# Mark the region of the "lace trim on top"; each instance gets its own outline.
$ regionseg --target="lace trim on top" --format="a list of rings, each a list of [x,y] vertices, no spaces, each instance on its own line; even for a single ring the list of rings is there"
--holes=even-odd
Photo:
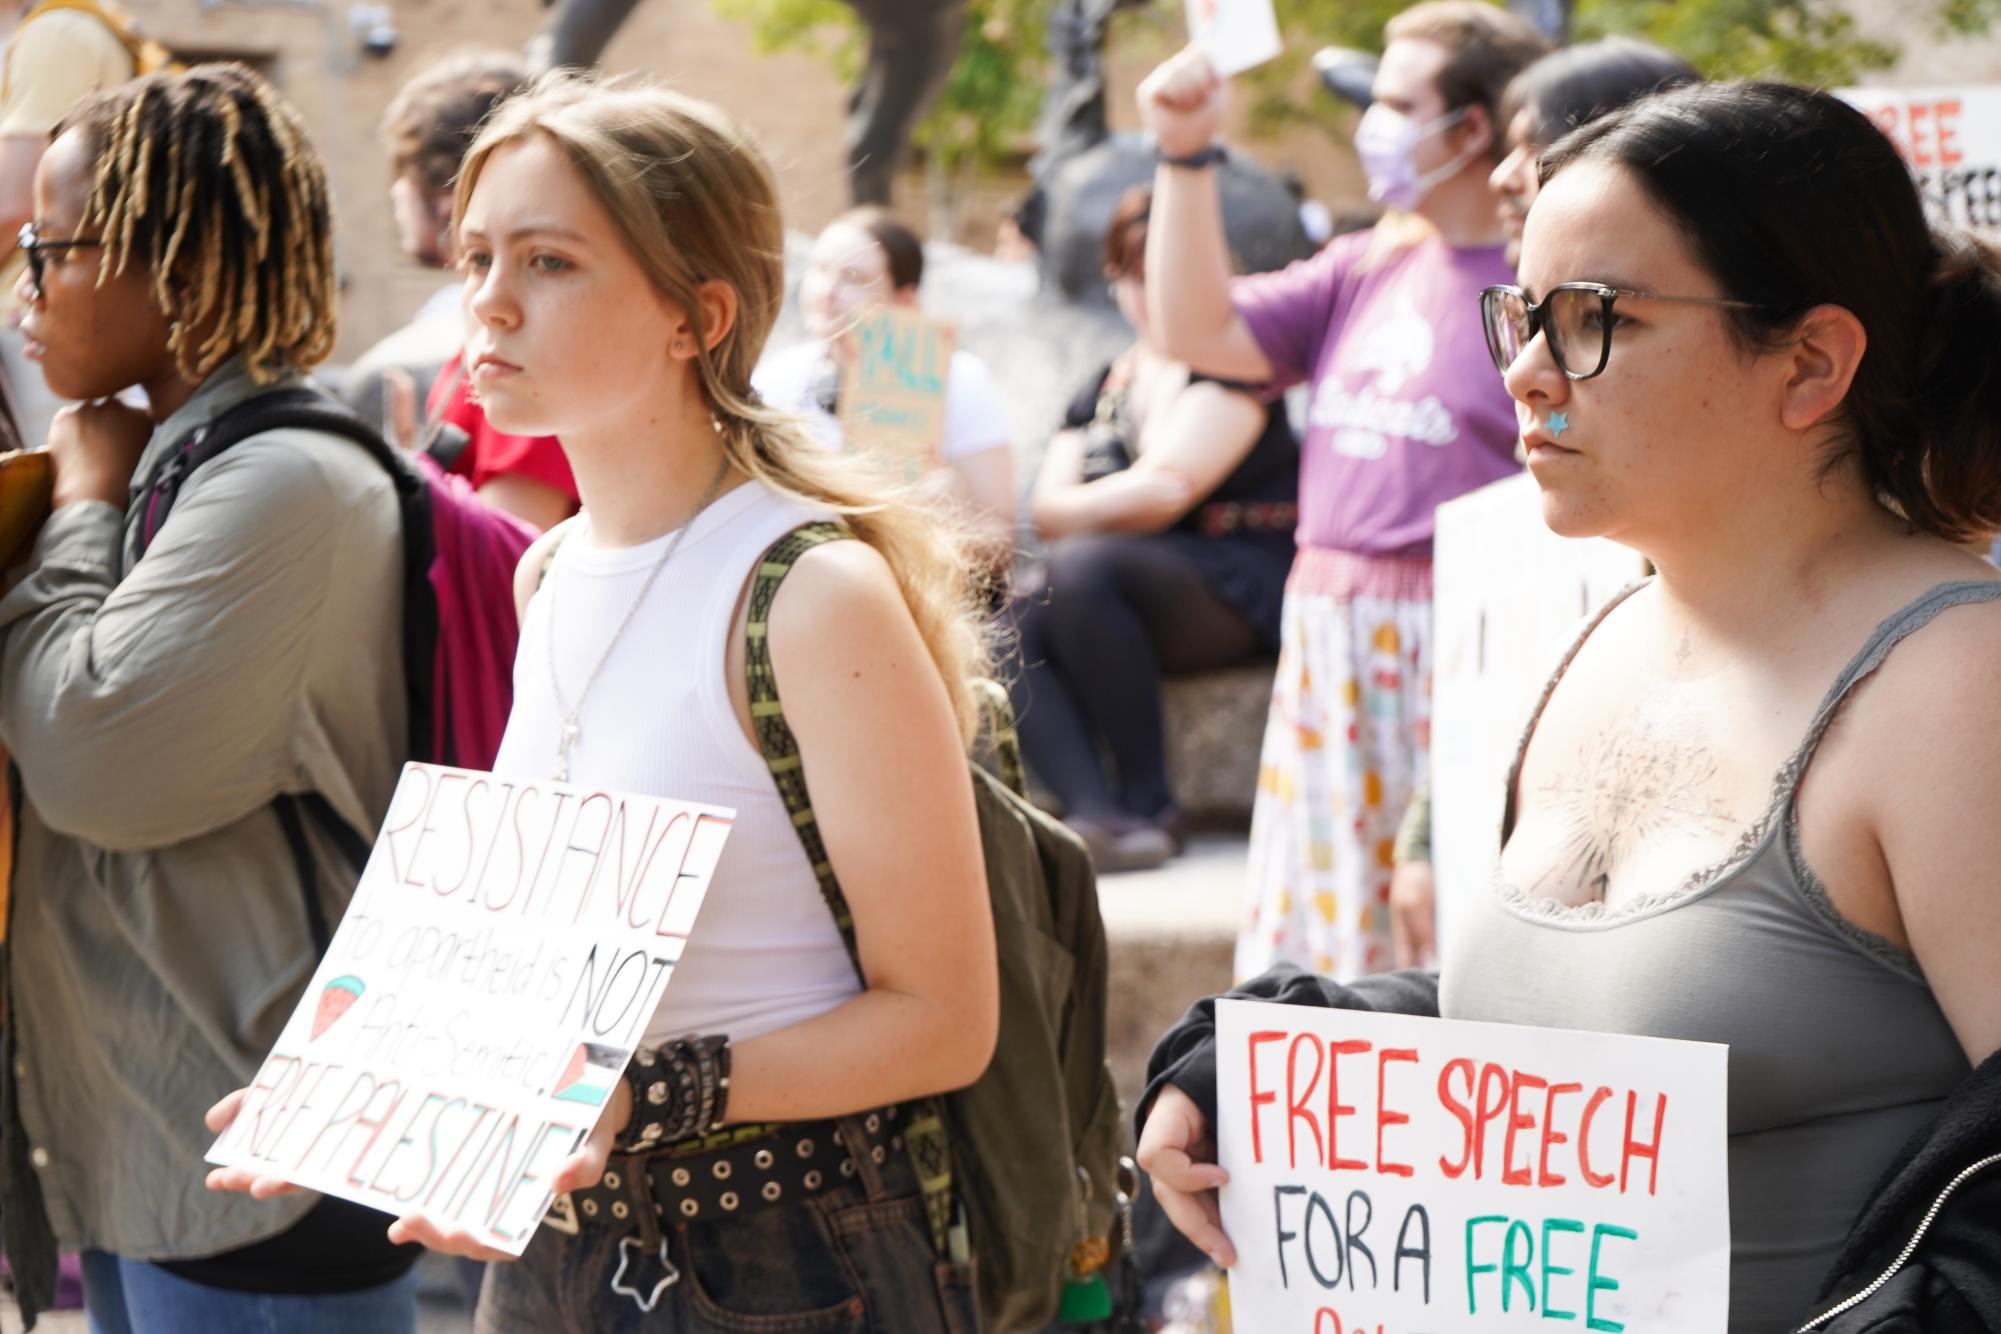
[[[1504,879],[1496,856],[1489,887],[1502,906],[1522,918],[1575,929],[1601,929],[1622,925],[1691,902],[1730,884],[1783,834],[1788,864],[1806,902],[1821,919],[1868,956],[1910,977],[1922,976],[1913,957],[1892,942],[1848,920],[1834,905],[1819,877],[1811,871],[1799,849],[1797,789],[1814,754],[1853,688],[1876,671],[1896,645],[1956,605],[2001,600],[2001,580],[1943,583],[1884,620],[1828,690],[1801,744],[1776,772],[1763,813],[1744,830],[1726,856],[1691,872],[1670,889],[1637,896],[1613,908],[1601,901],[1571,905],[1546,895],[1534,894]],[[1536,703],[1508,771],[1502,840],[1511,835],[1515,817],[1515,795],[1529,744],[1553,693],[1587,640],[1613,611],[1650,581],[1641,579],[1621,590],[1589,622],[1561,660]]]

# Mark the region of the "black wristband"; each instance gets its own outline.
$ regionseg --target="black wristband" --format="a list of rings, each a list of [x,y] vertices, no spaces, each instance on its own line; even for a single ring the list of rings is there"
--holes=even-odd
[[[1194,153],[1178,156],[1157,152],[1157,160],[1161,165],[1185,169],[1201,169],[1228,161],[1228,150],[1219,142],[1212,142]]]
[[[726,1121],[730,1068],[729,1040],[721,1034],[677,1039],[657,1049],[639,1048],[623,1077],[631,1092],[632,1118],[614,1146],[622,1153],[640,1152],[714,1132]]]

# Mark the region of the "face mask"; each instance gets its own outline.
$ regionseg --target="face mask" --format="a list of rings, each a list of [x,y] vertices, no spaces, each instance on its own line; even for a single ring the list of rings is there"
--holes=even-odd
[[[1414,148],[1427,137],[1464,119],[1470,108],[1463,107],[1422,125],[1381,103],[1372,105],[1361,119],[1354,140],[1368,182],[1370,199],[1388,208],[1407,211],[1417,207],[1434,186],[1458,172],[1474,154],[1466,152],[1434,170],[1420,174],[1413,161]]]

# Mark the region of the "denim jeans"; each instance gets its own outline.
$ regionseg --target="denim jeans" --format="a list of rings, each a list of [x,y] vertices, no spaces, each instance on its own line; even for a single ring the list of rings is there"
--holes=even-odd
[[[726,1220],[686,1222],[665,1229],[666,1265],[623,1229],[587,1224],[578,1236],[542,1227],[519,1262],[489,1265],[476,1316],[478,1334],[979,1334],[971,1265],[940,1264],[925,1223],[923,1205],[907,1162],[893,1160],[880,1169],[866,1163],[857,1178],[797,1203],[756,1209]],[[624,1259],[624,1285],[649,1296],[667,1278],[650,1313],[630,1296],[610,1290]]]
[[[307,1296],[251,1293],[215,1288],[187,1280],[146,1262],[128,1259],[105,1252],[89,1250],[83,1257],[86,1313],[91,1334],[415,1334],[417,1278],[414,1270],[388,1284],[355,1292]]]

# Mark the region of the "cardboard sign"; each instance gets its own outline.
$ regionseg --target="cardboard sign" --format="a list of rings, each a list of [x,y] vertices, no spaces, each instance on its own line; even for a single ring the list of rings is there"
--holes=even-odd
[[[873,459],[899,481],[915,482],[940,463],[946,424],[946,390],[954,342],[953,330],[908,307],[886,307],[859,322],[847,336],[853,340],[855,353],[845,366],[841,393],[842,423],[848,449]]]
[[[734,812],[712,807],[426,765],[407,765],[356,894],[303,998],[254,1080],[237,1120],[210,1148],[210,1162],[248,1167],[394,1214],[417,1212],[470,1229],[496,1249],[519,1255],[552,1201],[549,1179],[591,1130],[668,985],[731,826]]]
[[[1868,114],[1905,155],[1935,223],[2001,235],[2001,85],[1924,89],[1843,89],[1839,95]]]
[[[1239,1253],[1229,1286],[1234,1327],[1262,1334],[1475,1334],[1569,1328],[1617,1334],[1719,1334],[1728,1323],[1729,1247],[1725,1047],[1710,1044],[1224,1000],[1217,1002],[1219,1161],[1232,1178],[1221,1194],[1222,1220]]]
[[[1434,551],[1434,658],[1431,759],[1433,853],[1441,936],[1452,929],[1455,906],[1485,889],[1499,856],[1506,777],[1532,706],[1584,621],[1645,570],[1640,555],[1609,541],[1560,538],[1543,523],[1539,487],[1525,474],[1489,486],[1438,507]]]
[[[1191,42],[1201,47],[1220,76],[1227,78],[1279,56],[1282,46],[1272,0],[1186,0],[1187,23]]]

